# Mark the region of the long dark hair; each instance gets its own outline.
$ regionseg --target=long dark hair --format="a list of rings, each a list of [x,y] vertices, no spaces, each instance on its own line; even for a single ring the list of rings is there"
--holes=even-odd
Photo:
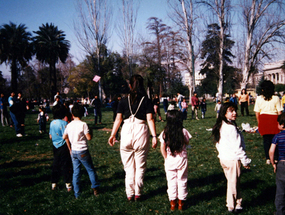
[[[235,104],[231,102],[227,102],[222,105],[217,119],[212,131],[212,135],[215,141],[215,142],[219,142],[220,138],[220,129],[222,125],[223,120],[224,121],[229,124],[233,124],[236,128],[237,126],[235,121],[228,121],[226,117],[225,116],[227,112],[228,108],[233,108],[236,112],[237,108],[236,104]]]
[[[139,94],[141,96],[145,96],[147,95],[144,87],[143,79],[141,75],[133,75],[130,79],[130,86],[131,84],[130,94],[131,104],[134,104]]]
[[[261,96],[262,94],[265,98],[265,100],[269,101],[271,100],[273,95],[274,95],[274,90],[275,86],[274,85],[271,81],[267,80],[265,80],[260,84],[261,90]]]
[[[245,91],[244,94],[247,94],[247,92],[245,88],[244,87],[241,91],[241,95],[243,95],[243,89]]]
[[[183,147],[186,143],[184,137],[183,130],[183,126],[181,114],[182,113],[177,110],[171,110],[167,112],[167,114],[166,119],[167,123],[164,129],[164,134],[163,138],[166,144],[166,148],[169,147],[172,155],[174,156],[176,151],[176,153],[180,153],[183,149]]]

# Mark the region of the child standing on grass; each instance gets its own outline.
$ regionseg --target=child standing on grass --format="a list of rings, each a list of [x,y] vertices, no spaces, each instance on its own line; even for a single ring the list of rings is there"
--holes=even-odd
[[[68,192],[71,191],[72,185],[71,187],[72,179],[72,165],[69,146],[66,142],[62,137],[67,123],[66,121],[62,120],[64,117],[64,109],[59,105],[57,105],[52,108],[53,116],[54,120],[50,123],[50,129],[49,133],[50,139],[52,139],[53,144],[53,148],[54,158],[52,170],[52,190],[56,190],[55,189],[60,177],[61,170],[61,168],[63,173],[65,184],[66,182],[66,187]]]
[[[45,112],[45,108],[41,106],[39,108],[39,112],[38,116],[37,121],[39,124],[39,132],[42,133],[46,133],[46,124],[49,119],[49,117],[47,113]]]
[[[220,100],[218,100],[214,110],[215,110],[217,114],[216,113],[216,118],[218,118],[220,110],[220,109],[222,105]]]
[[[281,132],[275,135],[272,141],[272,143],[269,151],[269,155],[271,163],[272,164],[274,169],[274,173],[276,173],[276,195],[275,197],[276,215],[281,215],[285,214],[285,183],[284,179],[285,175],[285,113],[281,113],[283,114],[279,115],[277,120],[278,122],[278,127]],[[277,146],[279,154],[278,158],[278,162],[276,166],[274,157],[276,149]]]
[[[206,99],[204,98],[203,98],[200,104],[201,111],[202,117],[203,120],[205,118],[205,114],[207,109]]]
[[[183,120],[186,120],[187,118],[187,112],[188,106],[185,98],[183,98],[183,101],[181,103],[182,108],[182,112]]]
[[[212,134],[216,143],[216,147],[218,151],[218,156],[225,175],[227,179],[227,190],[226,205],[229,212],[241,211],[242,209],[241,203],[242,199],[240,195],[240,188],[239,188],[241,172],[241,162],[246,169],[250,168],[251,159],[247,158],[245,150],[245,146],[243,137],[237,127],[235,122],[236,118],[236,112],[237,108],[234,103],[228,102],[229,103],[224,103],[221,107],[217,121],[213,128]]]
[[[159,136],[159,139],[161,143],[161,152],[165,160],[165,169],[167,180],[168,186],[168,190],[167,190],[170,202],[171,210],[175,210],[177,203],[178,198],[178,209],[183,211],[183,206],[188,194],[187,189],[188,164],[187,157],[187,152],[186,148],[191,137],[190,133],[183,127],[180,112],[176,110],[171,110],[167,112],[167,122],[166,126]]]
[[[87,123],[80,121],[84,114],[84,110],[83,106],[82,106],[75,102],[72,109],[72,115],[74,119],[68,124],[64,132],[63,137],[65,140],[69,140],[71,146],[71,150],[73,167],[73,185],[76,199],[80,194],[80,189],[81,167],[82,163],[88,173],[91,184],[91,188],[93,189],[95,197],[99,195],[99,184],[97,175],[95,169],[93,165],[92,159],[87,146],[87,140],[92,140],[92,135],[89,129]]]

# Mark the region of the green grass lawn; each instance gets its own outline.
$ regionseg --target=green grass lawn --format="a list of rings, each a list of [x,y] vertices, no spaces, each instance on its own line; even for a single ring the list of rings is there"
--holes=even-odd
[[[82,179],[82,195],[77,201],[74,197],[73,192],[68,193],[65,188],[65,184],[61,181],[57,190],[51,191],[51,167],[53,159],[52,148],[52,143],[47,134],[39,134],[36,120],[38,112],[29,112],[26,116],[26,129],[27,137],[17,138],[13,128],[0,126],[0,214],[73,214],[77,215],[86,214],[181,214],[180,211],[171,212],[167,194],[167,186],[164,168],[164,161],[159,149],[151,149],[148,156],[148,164],[144,182],[144,201],[130,203],[126,200],[124,181],[124,172],[119,153],[119,143],[112,148],[107,143],[112,125],[112,110],[103,110],[102,125],[95,126],[93,112],[90,108],[90,115],[82,120],[87,122],[93,130],[94,137],[89,143],[89,149],[101,183],[102,192],[98,198],[93,195],[87,173],[84,168]],[[192,148],[188,150],[188,163],[189,167],[188,182],[188,196],[186,214],[227,214],[226,202],[226,180],[219,162],[216,149],[211,137],[211,132],[206,130],[214,125],[215,120],[214,104],[209,102],[205,120],[191,120],[191,112],[188,113],[188,118],[184,123],[184,127],[190,132],[193,137],[190,141]],[[247,154],[252,159],[251,170],[242,169],[241,188],[243,200],[244,214],[252,215],[257,214],[272,214],[275,210],[274,202],[275,194],[275,175],[271,166],[265,164],[265,158],[263,149],[262,138],[259,134],[244,133]],[[249,122],[253,127],[257,125],[252,106],[250,106],[250,117],[237,117],[238,127],[243,122]],[[163,129],[166,122],[157,122],[156,126],[158,135]],[[160,113],[164,113],[163,108]]]

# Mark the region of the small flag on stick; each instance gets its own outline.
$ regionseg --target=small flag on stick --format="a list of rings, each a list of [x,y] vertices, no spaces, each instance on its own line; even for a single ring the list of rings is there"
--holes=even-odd
[[[97,82],[102,78],[99,76],[95,75],[93,79],[93,81]]]

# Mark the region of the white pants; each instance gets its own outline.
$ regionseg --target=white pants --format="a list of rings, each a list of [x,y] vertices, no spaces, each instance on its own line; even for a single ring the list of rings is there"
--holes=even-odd
[[[129,122],[125,119],[121,132],[121,141],[120,150],[122,162],[124,166],[125,174],[125,180],[126,192],[128,198],[134,195],[140,196],[142,190],[143,184],[143,180],[146,169],[146,161],[147,155],[149,148],[149,132],[148,127],[143,120],[134,119],[136,120],[133,122]]]
[[[188,170],[188,166],[187,157],[181,157],[177,154],[176,157],[171,157],[170,161],[166,159],[165,164],[165,168],[167,180],[168,188],[167,192],[170,201],[178,198],[180,200],[186,200],[188,194],[187,187]],[[175,163],[177,164],[177,168],[173,168],[174,165],[175,167]]]
[[[220,160],[220,163],[222,167],[227,180],[227,195],[226,200],[227,198],[227,204],[226,206],[231,209],[233,209],[237,206],[241,206],[242,198],[241,200],[240,193],[240,185],[241,165],[241,161],[239,160]]]

